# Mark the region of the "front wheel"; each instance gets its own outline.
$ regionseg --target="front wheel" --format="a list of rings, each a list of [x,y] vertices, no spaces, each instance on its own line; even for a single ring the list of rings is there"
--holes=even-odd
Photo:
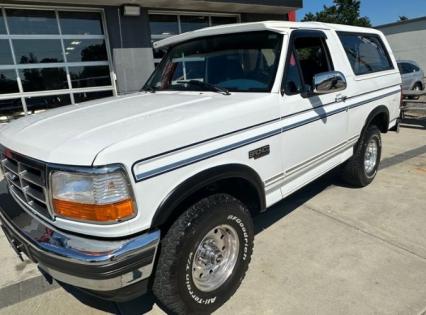
[[[248,268],[253,248],[254,230],[250,213],[246,206],[234,197],[224,194],[216,194],[199,201],[184,212],[171,227],[162,241],[160,255],[157,266],[153,287],[153,291],[163,306],[173,313],[182,314],[209,314],[221,306],[233,295],[240,285]]]
[[[381,155],[382,146],[380,130],[375,125],[371,125],[361,137],[357,145],[354,150],[354,154],[343,166],[342,178],[351,185],[357,187],[364,187],[368,185],[372,182],[376,175],[379,167]]]

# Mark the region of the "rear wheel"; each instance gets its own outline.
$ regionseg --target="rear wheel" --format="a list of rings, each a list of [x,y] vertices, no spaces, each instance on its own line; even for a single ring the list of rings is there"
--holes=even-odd
[[[414,91],[422,91],[423,87],[421,83],[419,82],[418,82],[414,85],[413,90]],[[412,99],[417,100],[421,97],[418,96],[413,96]]]
[[[380,162],[382,145],[380,131],[375,125],[370,125],[360,139],[355,149],[354,155],[343,166],[342,178],[348,183],[356,187],[363,187],[370,184],[376,176]]]
[[[248,268],[253,248],[254,231],[251,216],[247,207],[234,197],[224,194],[216,194],[201,200],[186,210],[171,227],[162,241],[160,255],[154,281],[153,292],[166,309],[174,313],[181,314],[209,314],[225,303],[234,293],[240,285]]]

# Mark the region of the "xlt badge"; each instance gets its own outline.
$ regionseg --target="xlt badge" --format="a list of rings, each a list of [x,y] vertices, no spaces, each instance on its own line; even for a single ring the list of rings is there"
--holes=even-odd
[[[270,145],[267,145],[253,150],[251,151],[249,151],[249,159],[258,159],[262,157],[270,154]]]

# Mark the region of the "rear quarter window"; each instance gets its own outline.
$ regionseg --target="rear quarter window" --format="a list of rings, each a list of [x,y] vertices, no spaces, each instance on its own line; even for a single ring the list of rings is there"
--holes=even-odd
[[[369,34],[338,32],[338,35],[343,46],[349,61],[353,70],[356,75],[361,75],[383,71],[394,69],[394,68],[388,53],[379,35]]]

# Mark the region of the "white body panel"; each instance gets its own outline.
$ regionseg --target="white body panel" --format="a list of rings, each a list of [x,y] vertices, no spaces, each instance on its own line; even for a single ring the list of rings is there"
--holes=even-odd
[[[127,170],[132,183],[138,209],[138,215],[129,221],[112,225],[100,225],[71,221],[57,218],[52,224],[69,231],[104,237],[118,237],[136,233],[150,228],[155,212],[171,191],[186,180],[203,171],[219,165],[238,164],[248,166],[258,174],[265,186],[266,202],[269,206],[350,158],[369,114],[379,105],[387,106],[389,113],[389,127],[393,126],[399,114],[400,88],[401,80],[395,60],[391,55],[395,70],[355,77],[335,30],[371,33],[379,35],[386,44],[386,39],[377,30],[313,23],[264,22],[211,28],[180,35],[161,41],[159,47],[201,36],[260,30],[269,30],[284,34],[283,48],[275,83],[270,93],[233,93],[229,96],[208,92],[171,92],[141,93],[61,108],[25,118],[12,123],[0,130],[0,144],[19,153],[48,163],[83,166],[100,166],[115,163],[123,164]],[[320,30],[326,33],[334,68],[344,74],[347,80],[346,90],[313,98],[303,98],[299,95],[289,96],[280,93],[287,52],[288,39],[294,29]],[[266,145],[270,145],[270,154],[258,159],[250,159],[247,152]],[[337,94],[344,94],[346,101],[336,102]]]

